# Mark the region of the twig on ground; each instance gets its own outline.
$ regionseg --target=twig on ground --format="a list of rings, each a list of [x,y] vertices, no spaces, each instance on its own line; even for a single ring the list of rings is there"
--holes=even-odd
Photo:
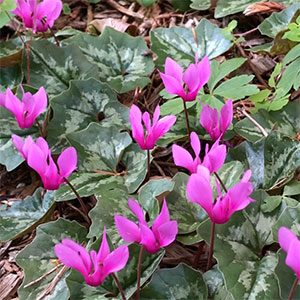
[[[110,6],[114,8],[122,13],[123,13],[134,18],[135,18],[143,20],[144,18],[144,16],[140,14],[127,9],[114,1],[115,0],[106,0],[105,2],[110,5]]]

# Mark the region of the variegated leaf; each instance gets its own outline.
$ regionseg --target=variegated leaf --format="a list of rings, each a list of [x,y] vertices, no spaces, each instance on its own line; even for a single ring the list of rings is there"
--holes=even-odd
[[[69,86],[69,81],[74,79],[79,80],[84,80],[92,77],[97,78],[99,73],[98,68],[95,64],[90,63],[80,50],[76,45],[71,45],[64,47],[58,47],[47,40],[43,39],[44,40],[34,40],[31,45],[30,52],[30,75],[31,85],[37,88],[44,86],[48,95],[54,95],[66,90]],[[27,57],[25,51],[23,53],[23,71],[27,79]]]
[[[106,27],[100,37],[95,37],[85,33],[80,34],[68,39],[65,43],[78,45],[89,61],[97,65],[100,71],[98,78],[102,81],[108,83],[109,86],[117,91],[117,92],[122,93],[133,90],[138,86],[142,88],[147,85],[150,81],[147,76],[153,69],[154,65],[151,57],[145,55],[148,49],[144,40],[140,37],[132,37],[127,34],[115,30],[109,27]]]
[[[151,37],[152,49],[158,56],[156,63],[162,71],[166,58],[170,57],[178,62],[183,66],[186,67],[191,63],[195,63],[195,55],[197,52],[199,59],[206,55],[211,59],[216,57],[225,52],[230,48],[231,42],[225,38],[220,29],[209,21],[203,18],[195,29],[199,46],[194,39],[192,30],[188,28],[176,26],[169,28],[159,28],[151,30]]]

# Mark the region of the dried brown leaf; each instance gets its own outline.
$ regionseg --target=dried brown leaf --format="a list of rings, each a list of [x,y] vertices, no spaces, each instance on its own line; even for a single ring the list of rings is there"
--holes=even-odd
[[[259,13],[269,13],[278,12],[286,8],[286,6],[280,3],[274,2],[257,2],[259,3],[252,4],[247,7],[244,11],[243,14],[247,16],[248,16]]]

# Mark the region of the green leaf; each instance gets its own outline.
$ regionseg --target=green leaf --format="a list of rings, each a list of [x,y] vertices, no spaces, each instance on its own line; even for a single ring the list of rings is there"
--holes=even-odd
[[[269,196],[264,199],[264,202],[261,207],[263,212],[271,212],[281,204],[282,200],[282,196]]]
[[[246,60],[245,58],[232,58],[234,59],[229,59],[222,63],[222,64],[215,60],[211,60],[211,74],[210,78],[208,82],[208,86],[211,92],[213,90],[217,83],[229,74],[240,67]]]
[[[196,230],[201,222],[207,218],[207,214],[200,206],[193,203],[188,200],[186,194],[186,184],[189,176],[184,173],[179,172],[173,177],[172,181],[175,184],[172,192],[168,194],[166,198],[171,219],[177,220],[178,224],[178,233],[183,234],[190,233]]]
[[[10,22],[10,18],[12,19],[14,16],[10,11],[14,10],[16,7],[16,2],[13,0],[5,0],[1,3],[0,4],[0,28],[1,28],[6,25],[6,24]],[[8,17],[9,14],[10,17]]]
[[[31,85],[37,88],[44,86],[48,95],[58,94],[69,87],[69,81],[74,79],[79,80],[83,80],[92,77],[97,78],[99,73],[97,66],[89,62],[76,45],[71,45],[64,47],[58,47],[47,40],[43,39],[41,40],[34,40],[31,45],[30,52],[30,73]],[[27,75],[27,57],[24,50],[23,57],[23,70],[26,77]]]
[[[230,98],[233,100],[241,99],[247,96],[255,94],[260,90],[256,87],[257,86],[252,84],[248,84],[254,77],[254,75],[239,75],[228,80],[219,85],[214,91],[214,95],[215,94],[222,96],[226,98]]]
[[[150,6],[157,1],[155,0],[137,0],[137,2],[141,5],[146,7]]]
[[[23,77],[20,65],[16,65],[14,66],[3,68],[1,68],[1,77],[0,88],[0,92],[5,92],[7,88],[10,88],[11,89],[15,87],[21,83],[22,81],[22,77]]]
[[[264,110],[260,110],[255,114],[252,115],[252,118],[256,121],[265,129],[267,133],[270,133],[275,126],[278,133],[291,138],[294,138],[299,131],[300,133],[300,125],[299,104],[295,102],[292,102],[287,105],[280,111],[274,111],[268,112]],[[235,132],[251,142],[255,142],[264,136],[261,132],[249,119],[245,118],[234,125]]]
[[[264,246],[273,243],[273,238],[270,229],[276,222],[285,207],[284,203],[270,213],[264,213],[261,209],[261,205],[268,194],[263,191],[256,191],[250,196],[257,201],[251,204],[244,210],[233,214],[228,222],[224,224],[216,225],[214,256],[217,258],[219,270],[223,273],[227,289],[232,294],[234,299],[279,299],[279,290],[277,278],[274,272],[277,262],[276,254],[271,253],[267,256],[262,257],[261,252]],[[204,239],[208,242],[210,239],[210,232],[211,222],[208,220],[200,225],[199,232]]]
[[[287,300],[293,284],[296,278],[295,272],[288,266],[286,265],[285,261],[286,257],[286,253],[281,248],[277,253],[278,260],[278,264],[275,270],[277,276],[279,281],[280,293],[281,299],[286,300]],[[300,292],[300,288],[299,284],[298,284],[293,296],[291,300],[298,300],[299,298]]]
[[[299,181],[295,180],[297,181],[292,181],[285,186],[284,188],[283,195],[287,196],[291,196],[300,195],[300,181]]]
[[[174,9],[180,12],[185,12],[189,10],[190,10],[191,0],[167,0],[173,5]],[[203,0],[206,1],[208,0]]]
[[[141,300],[152,299],[165,299],[176,300],[197,299],[201,300],[207,299],[207,288],[205,283],[200,272],[193,269],[181,263],[177,267],[170,269],[162,269],[158,270],[154,273],[151,282],[142,289],[141,296]]]
[[[126,167],[127,173],[123,176],[124,181],[124,185],[126,186],[129,193],[134,193],[143,182],[146,177],[147,173],[147,152],[141,149],[138,144],[131,144],[125,151],[123,156],[122,161]],[[150,160],[153,158],[151,156]]]
[[[209,9],[211,5],[211,1],[209,0],[192,0],[192,2],[190,6],[192,8],[198,10],[205,10]]]
[[[158,180],[152,180],[148,181],[145,185],[142,186],[139,192],[139,201],[142,205],[143,209],[147,211],[151,220],[153,221],[157,216],[159,212],[159,207],[157,202],[156,197],[161,195],[167,192],[171,192],[172,191],[174,187],[174,183],[169,180],[165,178]]]
[[[96,237],[100,236],[103,231],[105,226],[109,236],[113,243],[118,241],[120,238],[114,220],[114,215],[119,214],[123,216],[132,219],[135,223],[136,219],[132,214],[128,206],[128,198],[133,198],[127,192],[125,187],[120,184],[108,183],[104,185],[99,189],[95,192],[95,196],[98,202],[90,212],[89,215],[92,221],[88,236],[89,238]]]
[[[281,31],[287,29],[287,27],[291,20],[295,12],[300,8],[300,4],[299,3],[290,6],[280,12],[276,13],[272,13],[272,15],[264,20],[258,27],[258,28],[261,33],[261,34],[266,35],[272,38],[276,38],[274,37]]]
[[[150,81],[147,75],[150,74],[154,66],[151,56],[145,56],[143,53],[148,50],[147,46],[142,37],[132,37],[126,33],[119,32],[109,27],[105,27],[100,37],[95,37],[85,33],[79,34],[67,40],[66,43],[79,46],[82,51],[87,57],[89,61],[98,66],[99,72],[98,78],[120,93],[124,93],[134,89],[138,86],[142,88],[146,86]]]
[[[223,275],[215,265],[211,270],[208,271],[203,274],[203,277],[208,287],[209,297],[207,297],[211,300],[233,300],[233,298],[231,294],[227,289],[224,282],[224,277]]]
[[[36,238],[17,255],[16,260],[17,264],[24,270],[24,279],[22,284],[18,291],[19,300],[36,299],[41,295],[49,285],[57,273],[55,271],[30,287],[24,288],[25,285],[43,275],[56,266],[55,262],[56,256],[54,250],[54,246],[58,243],[60,243],[63,238],[69,238],[74,240],[79,243],[83,243],[85,241],[86,229],[74,221],[70,221],[63,219],[59,219],[56,221],[41,225],[37,229]],[[55,287],[48,299],[65,300],[69,299],[69,292],[66,286],[65,279],[65,275]]]
[[[20,237],[29,232],[30,232],[40,224],[49,220],[53,214],[54,208],[53,201],[54,203],[52,192],[47,192],[43,197],[42,194],[43,189],[39,188],[32,196],[29,196],[24,199],[25,200],[15,201],[9,209],[5,209],[5,207],[1,205],[0,214],[0,240],[4,242]]]
[[[62,7],[63,13],[67,15],[69,15],[71,13],[71,9],[69,5],[66,3],[64,3]]]
[[[267,138],[259,140],[254,143],[244,142],[234,149],[230,149],[226,160],[240,160],[245,166],[245,168],[251,168],[252,172],[252,176],[251,181],[255,188],[261,186],[265,189],[273,189],[280,186],[280,184],[289,179],[300,164],[300,143],[297,141],[293,141],[289,138],[282,136],[276,132],[272,132]]]
[[[195,53],[197,53],[199,58],[201,58],[206,55],[211,59],[216,57],[225,52],[230,48],[230,41],[226,40],[218,27],[207,20],[203,18],[195,29],[199,45],[197,45],[194,39],[192,30],[185,27],[176,26],[169,28],[158,28],[151,31],[150,37],[152,45],[152,51],[156,53],[158,57],[156,63],[162,70],[164,65],[166,57],[170,57],[186,67],[191,63],[195,63]]]
[[[244,11],[246,7],[247,7],[252,4],[257,3],[257,0],[219,0],[216,7],[215,12],[215,18],[220,18],[229,15]],[[275,2],[281,3],[287,5],[291,4],[298,3],[298,0],[278,0]]]
[[[114,127],[103,127],[96,123],[91,123],[86,129],[68,134],[67,136],[70,143],[76,147],[78,155],[78,165],[83,169],[89,171],[96,169],[104,171],[116,172],[116,168],[121,158],[121,156],[125,148],[131,144],[132,140],[127,132],[120,133],[119,130]]]
[[[47,128],[48,135],[47,142],[51,145],[52,151],[59,152],[66,147],[69,146],[67,135],[73,132],[85,129],[90,123],[99,121],[100,127],[108,127],[113,126],[120,129],[125,129],[129,128],[129,109],[118,101],[115,93],[106,85],[94,79],[91,78],[85,81],[71,81],[69,89],[65,91],[51,100],[51,106],[53,110],[53,117]]]
[[[183,101],[181,98],[177,97],[175,99],[169,100],[163,104],[160,108],[161,109],[160,112],[162,116],[169,115],[177,115],[183,112],[184,110]],[[192,101],[190,102],[186,102],[187,109],[191,107],[197,103],[196,101]]]

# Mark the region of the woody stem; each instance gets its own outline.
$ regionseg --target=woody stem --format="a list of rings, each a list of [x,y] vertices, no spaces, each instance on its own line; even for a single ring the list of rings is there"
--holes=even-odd
[[[88,216],[88,212],[87,208],[84,203],[83,201],[74,187],[67,179],[67,178],[64,177],[63,180],[64,178],[65,183],[69,184],[68,185],[74,193],[79,202],[81,206],[83,211],[84,211],[86,217],[85,218],[85,219],[90,226],[91,222]]]
[[[142,244],[140,250],[139,254],[137,270],[137,285],[136,300],[139,300],[140,298],[140,287],[141,271],[141,267],[143,251],[143,246]]]
[[[215,228],[216,223],[212,222],[211,233],[210,241],[210,245],[208,257],[207,267],[206,269],[207,271],[210,270],[212,261],[214,245]]]
[[[222,187],[225,192],[226,194],[227,192],[227,190],[222,180],[217,173],[218,172],[214,172],[215,175]]]
[[[118,279],[114,273],[111,273],[111,274],[117,285],[120,292],[121,296],[123,300],[127,300],[126,299],[123,288],[122,287]]]
[[[186,122],[187,129],[189,138],[190,138],[190,134],[191,132],[189,122],[188,113],[185,101],[183,99],[184,110]]]
[[[297,276],[290,291],[288,298],[288,300],[292,300],[294,293],[297,287],[298,281],[298,279]]]
[[[43,130],[38,120],[37,119],[35,120],[40,133],[43,138],[44,138],[44,135]]]

